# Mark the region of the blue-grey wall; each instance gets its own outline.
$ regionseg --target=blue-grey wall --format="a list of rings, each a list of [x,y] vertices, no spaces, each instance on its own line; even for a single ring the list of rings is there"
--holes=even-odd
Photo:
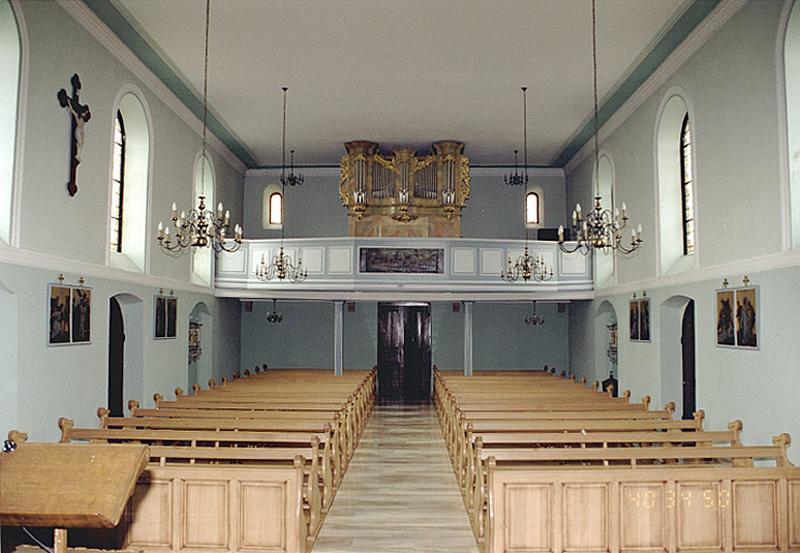
[[[474,168],[471,180],[471,195],[462,214],[462,236],[469,238],[499,238],[524,239],[524,188],[506,186],[503,181],[504,169]],[[339,173],[337,169],[304,169],[305,184],[298,187],[287,187],[285,193],[285,237],[340,237],[348,235],[348,216],[339,196]],[[245,180],[244,230],[247,238],[275,238],[280,236],[280,230],[262,229],[262,212],[263,192],[266,186],[279,185],[279,171],[268,170],[248,175]],[[544,226],[555,228],[565,222],[565,180],[558,170],[537,171],[532,169],[530,186],[540,186],[544,194]],[[535,230],[530,237],[535,240]]]
[[[475,303],[473,316],[474,364],[476,370],[542,368],[545,364],[567,369],[568,351],[568,310],[558,314],[557,304],[539,304],[536,311],[546,317],[546,324],[534,327],[525,324],[524,319],[532,310],[531,304],[507,304]],[[252,312],[242,311],[242,362],[245,367],[266,363],[272,367],[333,368],[333,336],[334,302],[281,302],[277,308],[285,315],[282,324],[269,324],[265,316],[272,308],[272,302],[255,302]],[[344,309],[344,368],[370,368],[377,363],[377,304],[373,302],[356,302],[354,313]],[[431,306],[432,340],[432,362],[442,368],[463,368],[464,336],[464,307],[457,303],[459,311],[454,311],[452,302],[434,302]]]

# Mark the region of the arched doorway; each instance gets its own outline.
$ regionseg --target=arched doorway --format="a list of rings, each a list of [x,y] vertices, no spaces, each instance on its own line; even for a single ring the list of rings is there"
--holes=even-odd
[[[4,433],[8,430],[18,427],[18,384],[17,345],[18,341],[17,296],[0,281],[0,311],[3,315],[0,319],[0,383],[0,428]]]
[[[108,380],[107,406],[116,417],[124,415],[125,404],[127,399],[134,399],[142,403],[143,397],[144,339],[144,317],[142,300],[133,294],[122,293],[109,298]]]
[[[189,390],[196,383],[202,385],[213,376],[212,351],[211,345],[212,325],[211,313],[207,306],[204,302],[198,302],[190,312],[188,330],[189,334],[188,357],[188,381]]]
[[[609,301],[603,301],[598,308],[595,318],[594,379],[601,381],[606,380],[611,373],[618,379],[617,365],[618,367],[617,318],[616,310]]]
[[[660,311],[661,351],[661,386],[663,402],[674,400],[679,414],[684,418],[691,418],[696,409],[695,364],[694,299],[679,295],[671,297],[662,303]]]

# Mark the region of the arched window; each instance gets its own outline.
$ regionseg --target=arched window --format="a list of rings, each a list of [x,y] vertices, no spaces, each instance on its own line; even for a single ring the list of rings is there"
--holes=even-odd
[[[658,228],[660,259],[659,269],[661,274],[681,272],[697,266],[697,226],[695,197],[694,138],[694,122],[683,88],[675,87],[665,95],[660,112],[656,133],[658,200]]]
[[[694,253],[695,248],[694,215],[694,204],[692,170],[691,125],[688,112],[683,119],[680,136],[681,184],[682,211],[683,249],[684,256]]]
[[[284,219],[284,200],[281,186],[278,184],[266,184],[262,193],[262,229],[267,230],[281,230]]]
[[[788,151],[789,175],[789,206],[791,230],[791,242],[794,247],[800,247],[800,2],[795,2],[791,9],[786,29],[784,44],[784,56]]]
[[[199,156],[195,164],[194,183],[194,194],[195,208],[199,208],[199,197],[204,196],[206,209],[217,210],[214,202],[215,180],[213,168],[208,157]],[[208,286],[212,285],[214,254],[210,247],[192,248],[192,280],[197,283]]]
[[[536,225],[540,224],[540,200],[539,195],[535,192],[528,192],[526,195],[526,224],[531,225]]]
[[[109,263],[114,266],[133,271],[144,271],[146,257],[150,163],[150,128],[148,114],[140,91],[130,85],[120,95],[114,114],[114,124],[111,153],[112,161],[111,165],[109,215]]]
[[[111,220],[110,247],[112,251],[122,253],[123,210],[125,165],[125,145],[126,137],[123,116],[118,109],[115,119],[112,160]]]
[[[0,0],[0,73],[3,77],[0,81],[0,240],[8,243],[11,239],[15,148],[17,137],[17,117],[21,62],[20,32],[14,12],[8,0]]]
[[[282,194],[278,192],[273,192],[269,198],[269,221],[270,225],[281,225],[283,222],[283,198]]]
[[[527,187],[525,195],[524,214],[526,227],[530,229],[537,229],[543,226],[545,221],[544,204],[544,191],[540,185],[531,185]]]

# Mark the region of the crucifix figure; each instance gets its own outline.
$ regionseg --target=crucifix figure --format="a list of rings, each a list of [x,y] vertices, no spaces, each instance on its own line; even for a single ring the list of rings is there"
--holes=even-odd
[[[88,105],[81,105],[79,99],[79,92],[81,88],[81,82],[77,73],[71,77],[72,91],[72,97],[68,96],[66,90],[62,88],[57,95],[61,107],[66,108],[71,116],[71,143],[70,166],[70,177],[66,187],[70,196],[74,196],[78,192],[76,176],[77,172],[77,167],[80,163],[81,152],[84,136],[84,125],[91,119],[91,113]]]

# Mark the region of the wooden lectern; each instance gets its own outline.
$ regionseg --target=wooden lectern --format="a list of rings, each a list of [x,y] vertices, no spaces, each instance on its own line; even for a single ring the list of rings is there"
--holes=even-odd
[[[54,527],[54,553],[67,553],[67,528],[112,528],[118,524],[139,476],[148,464],[149,448],[143,445],[59,444],[21,443],[15,451],[0,454],[0,524],[18,526],[39,526]]]

